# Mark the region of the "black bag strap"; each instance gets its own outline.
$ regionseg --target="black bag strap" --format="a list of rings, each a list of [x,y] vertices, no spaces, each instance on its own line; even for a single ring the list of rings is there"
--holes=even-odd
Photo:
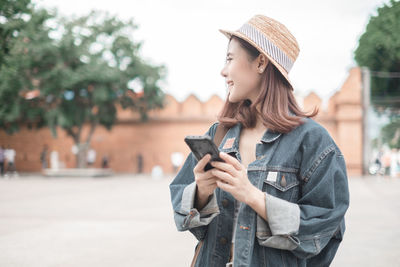
[[[216,132],[213,139],[214,139],[214,143],[219,147],[219,146],[222,141],[222,140],[229,129],[220,123],[218,123],[217,127]]]

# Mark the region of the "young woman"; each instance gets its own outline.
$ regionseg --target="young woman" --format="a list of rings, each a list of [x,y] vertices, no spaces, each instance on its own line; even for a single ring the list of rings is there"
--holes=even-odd
[[[293,95],[293,88],[287,75],[297,57],[299,50],[296,40],[284,25],[268,17],[256,15],[236,31],[222,31],[229,39],[226,63],[221,72],[226,81],[229,91],[225,104],[215,124],[205,133],[214,138],[217,127],[226,127],[227,131],[219,146],[220,156],[225,162],[211,162],[213,169],[204,172],[204,168],[210,159],[210,154],[197,161],[191,152],[170,187],[176,225],[179,231],[190,230],[199,241],[192,266],[329,266],[343,237],[345,229],[344,216],[349,204],[349,195],[345,162],[342,154],[326,130],[310,118],[316,115],[317,111],[307,114],[300,110]]]

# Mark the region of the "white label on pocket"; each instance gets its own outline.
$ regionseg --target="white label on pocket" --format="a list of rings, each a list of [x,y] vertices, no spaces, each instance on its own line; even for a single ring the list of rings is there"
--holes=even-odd
[[[267,181],[276,182],[277,178],[277,176],[278,172],[269,172],[267,177]]]

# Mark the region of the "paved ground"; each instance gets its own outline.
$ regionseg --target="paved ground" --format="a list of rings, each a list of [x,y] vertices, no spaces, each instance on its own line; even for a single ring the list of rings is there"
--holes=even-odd
[[[0,179],[0,267],[16,266],[20,267],[75,266],[117,267],[132,266],[188,266],[193,252],[195,241],[189,233],[177,233],[173,221],[168,188],[171,178],[156,180],[144,177],[122,175],[108,178],[44,178],[37,176],[22,177],[18,179]],[[350,178],[351,205],[346,217],[347,221],[347,233],[332,266],[400,266],[400,179],[366,177],[362,178]]]

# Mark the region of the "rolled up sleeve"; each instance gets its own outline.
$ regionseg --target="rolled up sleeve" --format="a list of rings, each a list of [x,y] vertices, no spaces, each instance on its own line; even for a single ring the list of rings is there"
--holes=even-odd
[[[301,186],[302,195],[296,204],[266,194],[266,209],[268,221],[264,220],[258,216],[257,221],[257,230],[256,234],[260,245],[281,249],[289,250],[300,258],[309,258],[318,254],[328,243],[332,237],[336,236],[340,232],[343,236],[344,226],[344,216],[349,204],[349,195],[345,162],[340,152],[336,150],[336,146],[330,146],[322,152],[306,171],[301,175],[304,182]]]
[[[214,193],[209,201],[204,208],[199,211],[194,206],[196,191],[196,185],[194,181],[194,175],[193,170],[197,163],[197,161],[192,152],[189,154],[182,167],[175,178],[172,182],[169,187],[170,188],[171,200],[174,213],[174,220],[178,231],[184,231],[189,230],[198,240],[202,240],[205,236],[207,231],[208,225],[219,213],[219,209],[217,203],[217,199],[215,193]],[[217,125],[215,122],[205,134],[212,137],[214,136]]]
[[[207,204],[201,210],[197,210],[194,206],[195,199],[196,195],[196,183],[194,182],[185,187],[182,196],[182,200],[180,213],[186,216],[182,226],[184,228],[192,228],[207,225],[211,222],[213,218],[219,214],[219,208],[217,203],[217,199],[215,193],[212,194]]]
[[[268,222],[257,216],[257,230],[256,234],[260,245],[276,248],[278,249],[293,250],[299,245],[299,240],[290,236],[298,233],[300,225],[300,209],[298,205],[281,199],[268,194],[266,194],[266,213],[268,217]]]
[[[320,253],[326,246],[332,238],[337,238],[341,240],[342,236],[338,237],[336,235],[339,231],[343,236],[344,232],[344,217],[349,205],[349,194],[346,167],[343,155],[339,152],[335,146],[331,146],[319,155],[319,158],[303,176],[304,184],[302,187],[303,195],[298,202],[300,209],[300,224],[299,233],[295,236],[300,242],[299,246],[292,251],[298,258],[310,258]]]
[[[269,219],[268,220],[269,226],[273,235],[286,235],[297,234],[299,229],[300,223],[300,209],[298,205],[281,199],[268,194],[266,194],[266,211],[268,215]]]

